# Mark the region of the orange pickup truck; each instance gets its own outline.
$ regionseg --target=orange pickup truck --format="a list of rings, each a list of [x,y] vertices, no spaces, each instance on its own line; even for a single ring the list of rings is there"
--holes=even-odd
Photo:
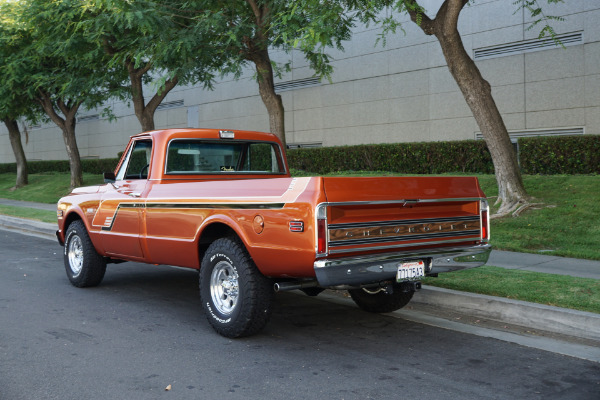
[[[187,267],[199,270],[200,295],[207,319],[218,333],[228,337],[248,336],[257,332],[267,324],[274,292],[299,289],[313,296],[328,288],[348,290],[356,305],[369,312],[390,312],[405,306],[420,287],[421,277],[486,264],[490,251],[488,205],[476,177],[291,177],[281,142],[271,133],[206,129],[168,129],[143,133],[132,137],[114,173],[105,173],[105,185],[78,188],[58,201],[58,241],[64,246],[65,271],[72,284],[79,287],[96,286],[102,281],[108,263],[131,261]]]

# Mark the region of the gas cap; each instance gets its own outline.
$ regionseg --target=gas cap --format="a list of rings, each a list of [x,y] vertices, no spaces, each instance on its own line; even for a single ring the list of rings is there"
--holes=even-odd
[[[263,232],[264,228],[264,220],[262,216],[260,215],[256,215],[253,222],[253,226],[254,230],[257,234],[261,234]]]

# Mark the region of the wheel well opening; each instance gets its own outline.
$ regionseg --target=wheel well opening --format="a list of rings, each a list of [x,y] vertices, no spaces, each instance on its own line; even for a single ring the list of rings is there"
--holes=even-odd
[[[217,239],[224,237],[235,237],[242,242],[236,232],[232,228],[225,224],[221,223],[213,223],[206,227],[202,232],[199,238],[198,242],[199,260],[202,260],[207,249],[211,243]]]
[[[75,212],[72,212],[68,214],[65,220],[64,227],[64,232],[66,232],[71,223],[72,223],[77,220],[82,220],[80,216]]]

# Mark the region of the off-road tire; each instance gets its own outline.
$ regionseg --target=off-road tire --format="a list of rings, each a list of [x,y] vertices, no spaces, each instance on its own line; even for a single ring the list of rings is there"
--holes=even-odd
[[[242,243],[237,238],[226,237],[215,240],[208,248],[203,258],[199,274],[200,295],[203,309],[208,320],[214,329],[223,336],[233,338],[248,336],[255,334],[264,328],[270,316],[273,293],[272,282],[257,269]]]
[[[382,289],[373,290],[369,289],[354,289],[348,291],[353,301],[362,309],[368,312],[377,313],[386,313],[395,311],[407,305],[412,298],[414,292],[402,292],[398,286],[394,284],[394,289],[393,293],[389,294]]]
[[[104,258],[97,253],[91,241],[88,233],[84,224],[80,219],[71,223],[66,232],[64,250],[64,261],[66,273],[68,278],[73,285],[77,287],[91,287],[100,284],[105,274],[106,268],[106,262]]]

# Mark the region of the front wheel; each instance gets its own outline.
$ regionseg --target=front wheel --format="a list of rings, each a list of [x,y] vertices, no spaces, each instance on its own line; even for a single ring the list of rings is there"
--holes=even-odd
[[[64,262],[67,275],[71,283],[77,287],[86,287],[97,286],[102,280],[105,274],[106,268],[106,262],[104,258],[97,253],[90,239],[83,221],[77,220],[70,224],[66,232],[64,251]]]
[[[407,305],[411,301],[414,291],[404,292],[401,290],[399,285],[393,285],[393,293],[388,293],[382,288],[370,289],[366,288],[349,290],[349,293],[353,301],[363,310],[374,313],[386,313],[395,311]]]
[[[207,318],[215,330],[223,336],[233,338],[247,336],[257,333],[266,325],[271,312],[272,288],[270,280],[262,275],[255,266],[243,245],[236,239],[227,237],[216,240],[208,248],[203,258],[199,274],[199,281],[201,302]]]

